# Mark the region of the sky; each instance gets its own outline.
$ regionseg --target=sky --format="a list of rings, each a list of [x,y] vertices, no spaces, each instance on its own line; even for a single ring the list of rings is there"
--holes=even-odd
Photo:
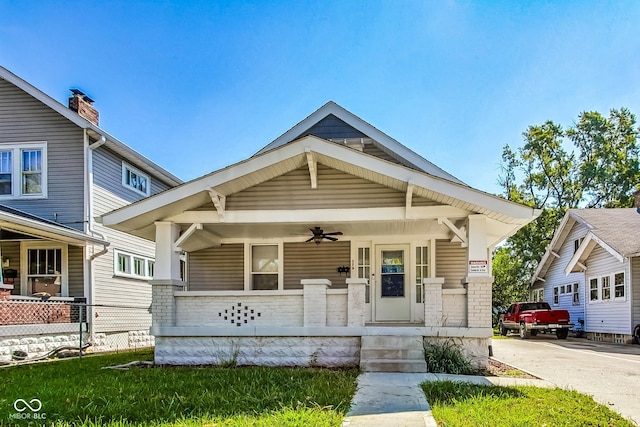
[[[101,127],[185,181],[248,158],[331,99],[471,186],[490,193],[499,193],[500,158],[504,145],[521,146],[526,127],[552,120],[568,128],[584,110],[604,113],[623,106],[640,115],[640,1],[630,1],[384,1],[368,0],[312,1],[44,1],[0,0],[0,64],[65,105],[71,88],[79,88],[96,101]]]

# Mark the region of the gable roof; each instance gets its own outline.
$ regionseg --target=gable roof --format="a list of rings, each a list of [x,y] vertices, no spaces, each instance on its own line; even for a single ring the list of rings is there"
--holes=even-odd
[[[255,155],[259,155],[310,134],[313,127],[328,117],[333,116],[353,128],[353,135],[348,135],[343,138],[369,138],[369,142],[404,166],[460,184],[466,185],[454,176],[425,159],[396,140],[333,101],[329,101],[286,132],[259,151]],[[314,132],[314,136],[325,137]]]
[[[182,183],[183,181],[135,150],[130,147],[104,130],[85,119],[76,112],[68,108],[26,81],[11,72],[0,65],[0,77],[10,83],[17,87],[55,111],[79,127],[87,130],[90,135],[97,140],[105,139],[104,145],[120,155],[132,164],[144,170],[167,184],[174,186]]]
[[[308,136],[263,152],[244,161],[201,177],[177,187],[111,212],[102,216],[103,224],[148,239],[155,239],[154,223],[211,202],[211,190],[225,197],[307,165],[309,156],[313,157],[318,163],[405,192],[409,185],[413,186],[412,194],[430,199],[453,208],[457,212],[462,212],[464,217],[471,212],[485,214],[490,220],[503,225],[495,234],[492,243],[497,243],[536,217],[539,211],[452,181],[394,163],[312,136]],[[280,213],[279,218],[291,217]]]
[[[621,260],[628,257],[640,256],[640,216],[635,208],[619,208],[613,209],[602,208],[598,209],[572,209],[568,210],[539,264],[532,279],[532,284],[545,275],[555,258],[552,252],[557,252],[564,243],[572,227],[577,223],[583,224],[588,230],[583,241],[565,269],[566,274],[575,271],[575,266],[585,260],[597,244],[617,258]]]

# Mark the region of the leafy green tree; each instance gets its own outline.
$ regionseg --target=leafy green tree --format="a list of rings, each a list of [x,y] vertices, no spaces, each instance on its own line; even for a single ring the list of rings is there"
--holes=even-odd
[[[635,117],[627,108],[611,109],[608,118],[597,112],[583,112],[576,123],[566,130],[561,126],[551,121],[535,126],[531,126],[523,133],[524,145],[516,151],[507,145],[503,149],[501,174],[498,180],[505,198],[543,210],[539,218],[520,230],[505,243],[494,255],[494,308],[502,309],[505,301],[521,299],[527,296],[532,275],[563,216],[571,208],[629,207],[633,204],[633,191],[640,188],[639,133]],[[518,274],[513,273],[512,269],[519,269]]]

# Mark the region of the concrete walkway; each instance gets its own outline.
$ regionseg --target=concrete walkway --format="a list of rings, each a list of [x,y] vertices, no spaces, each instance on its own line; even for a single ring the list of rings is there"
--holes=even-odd
[[[343,422],[342,427],[433,427],[437,426],[420,385],[423,381],[459,381],[490,385],[531,385],[543,387],[552,386],[548,382],[540,380],[494,377],[489,377],[420,373],[384,373],[370,372],[361,374],[358,378],[358,389],[352,401],[351,409]]]

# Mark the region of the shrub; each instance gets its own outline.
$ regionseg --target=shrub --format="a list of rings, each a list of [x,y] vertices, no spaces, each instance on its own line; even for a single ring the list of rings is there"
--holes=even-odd
[[[438,373],[459,374],[465,375],[472,374],[473,370],[469,361],[463,355],[461,347],[449,338],[448,340],[425,344],[425,358],[427,365],[428,372]]]

